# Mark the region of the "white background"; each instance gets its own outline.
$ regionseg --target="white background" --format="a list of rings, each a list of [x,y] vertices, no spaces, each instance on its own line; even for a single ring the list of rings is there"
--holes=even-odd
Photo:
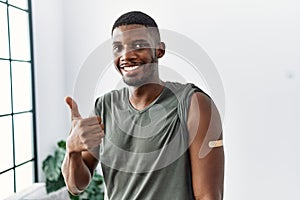
[[[52,152],[58,139],[66,139],[69,129],[69,111],[63,100],[65,95],[72,95],[75,80],[81,66],[90,53],[103,42],[110,38],[111,27],[114,21],[119,15],[132,10],[140,10],[146,12],[156,20],[160,28],[173,30],[190,38],[200,45],[213,61],[221,77],[225,91],[226,100],[224,126],[224,136],[226,160],[225,189],[225,200],[237,200],[270,199],[274,200],[291,199],[297,199],[300,185],[300,135],[300,128],[299,124],[300,114],[300,62],[299,58],[300,48],[300,2],[295,0],[243,0],[178,1],[170,0],[134,1],[58,0],[33,0],[34,45],[37,111],[39,168],[43,159]],[[44,180],[40,169],[40,180]],[[117,77],[116,72],[112,72],[112,76]]]

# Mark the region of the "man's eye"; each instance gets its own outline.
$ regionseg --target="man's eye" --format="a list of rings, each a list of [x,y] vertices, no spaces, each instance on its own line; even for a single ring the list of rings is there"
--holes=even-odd
[[[113,51],[116,52],[120,52],[122,49],[123,48],[119,45],[114,45],[113,47]]]
[[[133,45],[134,49],[142,49],[148,47],[149,45],[145,43],[137,43]]]

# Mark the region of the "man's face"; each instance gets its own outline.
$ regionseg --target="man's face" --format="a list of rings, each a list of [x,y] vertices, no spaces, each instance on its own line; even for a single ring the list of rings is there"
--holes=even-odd
[[[158,77],[157,58],[155,49],[159,43],[150,35],[149,29],[142,25],[123,25],[125,26],[120,26],[114,29],[113,34],[113,45],[114,63],[116,67],[122,75],[124,82],[128,85],[137,87],[147,83],[154,82]]]

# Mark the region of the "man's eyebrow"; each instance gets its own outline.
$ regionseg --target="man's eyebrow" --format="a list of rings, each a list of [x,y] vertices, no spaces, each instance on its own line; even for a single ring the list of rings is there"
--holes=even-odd
[[[117,41],[115,41],[111,44],[114,45],[121,44],[121,42]]]
[[[144,39],[137,39],[129,42],[132,44],[137,43],[150,43],[148,40]],[[119,41],[115,41],[111,44],[114,46],[115,45],[119,45],[123,43]]]
[[[138,40],[133,40],[132,43],[141,42],[149,43],[149,41],[145,39],[136,39]]]

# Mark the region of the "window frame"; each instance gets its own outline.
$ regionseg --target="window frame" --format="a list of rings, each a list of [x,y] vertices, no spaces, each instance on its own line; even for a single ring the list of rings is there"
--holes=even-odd
[[[5,173],[13,171],[14,181],[14,192],[18,192],[17,183],[17,179],[16,170],[20,167],[28,163],[32,162],[33,169],[33,182],[38,182],[38,162],[37,145],[36,112],[35,89],[34,67],[33,36],[32,11],[32,7],[31,0],[27,0],[28,8],[26,9],[18,7],[19,6],[12,5],[6,0],[0,0],[0,4],[6,5],[7,15],[7,23],[8,51],[8,58],[4,58],[0,57],[0,60],[4,60],[9,62],[10,72],[10,82],[11,104],[11,112],[6,114],[0,114],[0,118],[8,116],[11,116],[12,128],[12,138],[13,166],[4,170],[0,170],[0,176]],[[12,8],[18,9],[27,13],[28,15],[29,47],[30,55],[29,60],[12,59],[11,50],[12,49],[11,45],[10,20],[9,11],[9,7],[14,7]],[[31,79],[31,98],[32,108],[29,110],[25,110],[18,112],[14,112],[13,105],[14,102],[12,78],[13,74],[12,73],[12,62],[22,62],[29,63],[31,72],[30,71]],[[16,164],[16,149],[15,145],[14,118],[15,115],[23,114],[26,113],[31,113],[32,117],[32,153],[33,157],[32,158],[21,163]]]

